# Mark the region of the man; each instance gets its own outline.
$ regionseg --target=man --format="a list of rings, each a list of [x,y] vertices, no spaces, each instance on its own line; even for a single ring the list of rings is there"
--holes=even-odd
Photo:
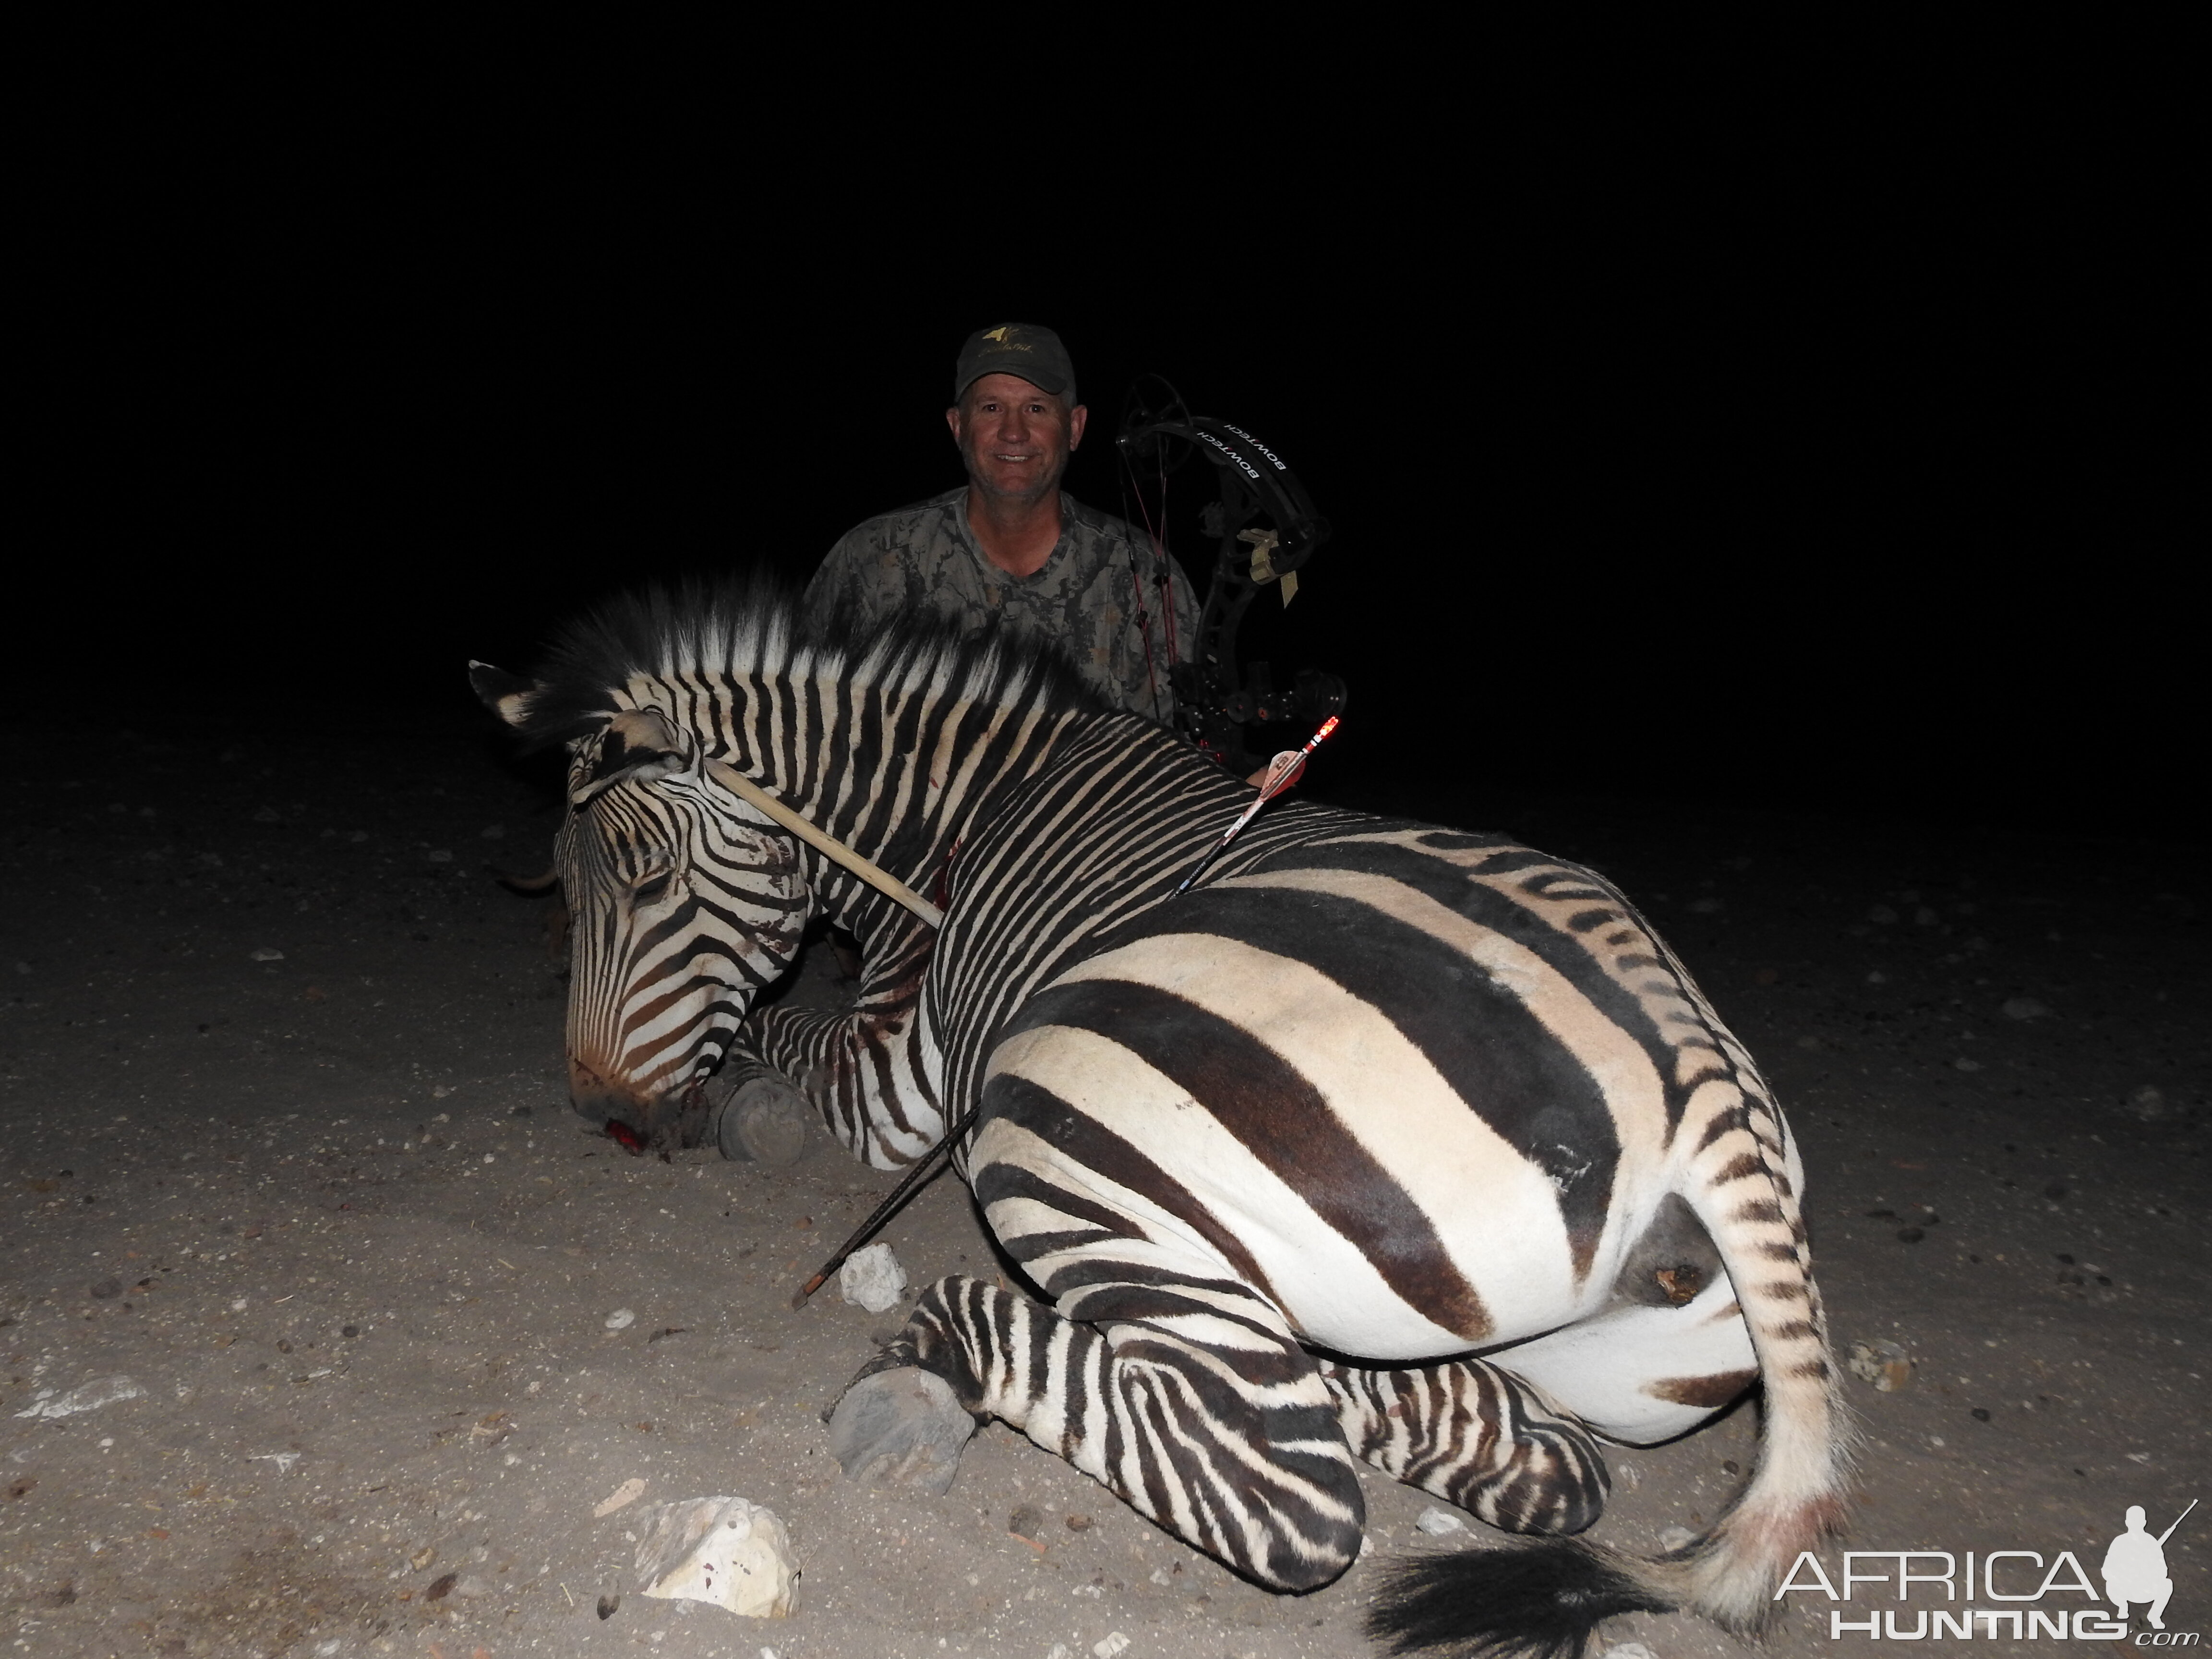
[[[817,623],[837,613],[864,628],[894,614],[933,610],[975,631],[998,621],[1012,632],[1054,641],[1106,702],[1168,724],[1175,713],[1169,669],[1193,654],[1200,607],[1184,572],[1144,533],[1060,492],[1060,482],[1088,423],[1067,352],[1052,330],[1011,322],[972,335],[958,356],[948,424],[969,477],[967,486],[864,522],[835,544],[806,591],[805,614]]]

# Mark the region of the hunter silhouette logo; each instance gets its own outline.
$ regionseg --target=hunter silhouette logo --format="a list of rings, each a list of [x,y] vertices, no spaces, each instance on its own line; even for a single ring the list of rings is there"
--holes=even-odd
[[[2120,1620],[2127,1620],[2130,1602],[2148,1602],[2148,1622],[2154,1630],[2165,1630],[2163,1613],[2173,1590],[2166,1565],[2162,1546],[2199,1501],[2195,1498],[2167,1529],[2154,1539],[2146,1530],[2146,1511],[2141,1505],[2130,1506],[2125,1513],[2126,1531],[2110,1543],[2100,1569],[2107,1598],[2114,1604]]]

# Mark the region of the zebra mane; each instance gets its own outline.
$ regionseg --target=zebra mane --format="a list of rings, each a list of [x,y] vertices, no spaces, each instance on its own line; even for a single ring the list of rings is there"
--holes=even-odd
[[[907,692],[951,690],[982,704],[1039,698],[1043,713],[1104,708],[1054,644],[997,627],[965,635],[953,620],[933,613],[896,616],[872,628],[860,628],[842,611],[811,628],[792,589],[765,566],[731,578],[653,586],[617,598],[569,623],[555,639],[538,672],[524,731],[533,749],[565,742],[631,705],[630,685],[641,676],[666,679],[786,675]]]

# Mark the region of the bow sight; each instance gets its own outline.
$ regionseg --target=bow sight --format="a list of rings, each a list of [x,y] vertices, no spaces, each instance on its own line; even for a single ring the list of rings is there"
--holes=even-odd
[[[1172,666],[1177,725],[1187,737],[1242,775],[1265,763],[1266,756],[1246,748],[1246,727],[1310,729],[1344,708],[1347,690],[1339,676],[1300,669],[1287,691],[1275,687],[1270,664],[1255,660],[1240,672],[1235,639],[1246,611],[1261,587],[1280,582],[1287,605],[1300,570],[1330,533],[1328,521],[1316,512],[1302,485],[1275,452],[1246,430],[1222,420],[1190,415],[1173,387],[1158,375],[1145,375],[1130,392],[1115,447],[1141,500],[1146,482],[1157,479],[1164,523],[1166,477],[1196,453],[1212,463],[1220,493],[1200,514],[1200,530],[1217,542],[1218,552],[1197,631],[1195,659]],[[1261,749],[1272,753],[1284,732],[1255,732]]]

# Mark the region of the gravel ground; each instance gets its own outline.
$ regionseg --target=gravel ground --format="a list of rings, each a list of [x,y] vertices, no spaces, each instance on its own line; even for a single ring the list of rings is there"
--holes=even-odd
[[[843,1482],[818,1415],[898,1316],[788,1294],[891,1183],[827,1145],[774,1177],[706,1153],[634,1159],[568,1111],[545,905],[509,896],[483,867],[542,868],[552,823],[544,779],[505,764],[495,738],[457,721],[298,731],[203,720],[187,730],[19,738],[1,856],[0,1642],[32,1655],[708,1655],[786,1659],[1354,1655],[1377,1562],[1411,1552],[1486,1547],[1480,1527],[1432,1538],[1413,1524],[1431,1499],[1369,1479],[1370,1553],[1332,1589],[1277,1599],[1232,1578],[1003,1427],[981,1432],[945,1498],[885,1497]],[[1806,1149],[1818,1267],[1840,1342],[1893,1342],[1912,1364],[1902,1389],[1851,1383],[1867,1434],[1855,1549],[2073,1550],[2092,1571],[2131,1503],[2160,1528],[2206,1486],[2206,990],[2202,868],[2190,850],[2027,830],[2006,836],[1585,800],[1393,802],[1596,862],[1648,907],[1778,1087]],[[775,1624],[638,1595],[629,1561],[645,1504],[726,1492],[768,1504],[786,1518],[805,1572],[798,1616]],[[1615,1455],[1615,1500],[1597,1535],[1638,1550],[1714,1515],[1752,1455],[1751,1413],[1677,1443]],[[995,1270],[963,1191],[939,1181],[884,1233],[918,1286],[946,1272]],[[2203,1510],[2169,1543],[2175,1631],[2212,1625]],[[1664,1659],[1752,1651],[1692,1620],[1655,1617],[1607,1630]],[[1795,1595],[1769,1653],[1834,1652],[1824,1599]],[[819,951],[794,996],[842,994]],[[57,1416],[85,1386],[118,1378],[106,1403]],[[634,1480],[638,1503],[594,1515]]]

